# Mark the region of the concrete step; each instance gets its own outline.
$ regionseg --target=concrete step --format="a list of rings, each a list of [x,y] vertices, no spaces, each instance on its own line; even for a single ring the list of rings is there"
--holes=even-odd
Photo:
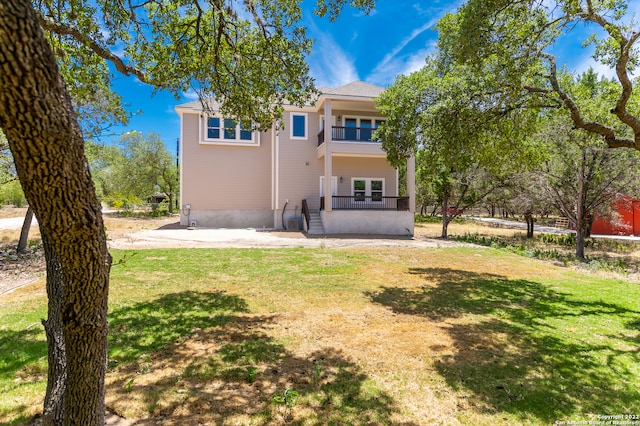
[[[309,227],[307,231],[308,235],[321,235],[325,234],[324,228],[319,213],[311,212],[310,216]]]

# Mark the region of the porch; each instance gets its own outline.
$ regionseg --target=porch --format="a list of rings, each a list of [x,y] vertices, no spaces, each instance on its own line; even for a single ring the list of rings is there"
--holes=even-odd
[[[332,210],[366,210],[389,211],[409,211],[409,197],[387,196],[372,195],[370,196],[361,195],[349,196],[344,196],[332,195]],[[320,197],[320,210],[325,210],[325,196]]]
[[[303,229],[310,234],[352,234],[413,236],[414,228],[413,214],[410,210],[409,197],[402,197],[386,196],[380,197],[372,196],[331,196],[333,209],[325,209],[325,197],[320,197],[320,210],[313,212],[309,209],[306,200],[302,200]]]

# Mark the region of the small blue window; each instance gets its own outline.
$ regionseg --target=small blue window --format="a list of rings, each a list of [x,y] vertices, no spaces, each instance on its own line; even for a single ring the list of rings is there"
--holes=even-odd
[[[306,138],[306,115],[292,115],[292,137]]]
[[[216,117],[210,117],[209,119],[208,117],[207,128],[207,137],[210,139],[219,139],[220,137],[220,119]]]
[[[229,119],[225,118],[224,121],[224,138],[227,139],[232,139],[230,140],[236,139],[236,121],[232,119]]]
[[[250,141],[252,139],[252,135],[250,122],[245,121],[240,123],[240,139],[243,140],[248,140]]]

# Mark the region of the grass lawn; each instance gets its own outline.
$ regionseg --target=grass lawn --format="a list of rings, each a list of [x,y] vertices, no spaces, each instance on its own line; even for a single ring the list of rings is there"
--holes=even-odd
[[[489,248],[435,248],[297,249],[183,249],[114,252],[115,261],[126,259],[111,270],[109,370],[107,378],[107,407],[136,424],[225,424],[386,425],[461,424],[465,425],[552,424],[556,421],[597,421],[601,415],[640,415],[640,284],[588,274]],[[0,297],[0,423],[26,424],[41,408],[46,376],[46,346],[40,320],[47,314],[44,281]]]

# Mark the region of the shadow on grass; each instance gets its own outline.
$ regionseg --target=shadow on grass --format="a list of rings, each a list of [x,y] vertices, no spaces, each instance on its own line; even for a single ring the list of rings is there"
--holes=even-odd
[[[0,391],[4,394],[19,393],[21,388],[30,387],[37,383],[46,381],[46,367],[47,347],[42,327],[39,323],[33,327],[23,330],[0,330],[0,376],[4,385],[0,385]],[[27,424],[30,419],[25,413],[29,407],[22,404],[16,403],[12,407],[3,409],[0,413],[0,423],[4,424],[2,419],[13,419],[7,425]]]
[[[110,410],[126,417],[133,425],[178,424],[218,424],[224,422],[256,425],[279,423],[314,425],[337,424],[399,424],[391,419],[400,410],[389,395],[375,388],[373,381],[339,351],[328,348],[303,358],[288,351],[284,345],[269,336],[268,330],[278,326],[276,317],[251,315],[243,299],[220,292],[200,293],[188,291],[164,296],[158,299],[114,310],[110,315],[112,331],[111,354],[119,363],[112,362],[108,379],[107,404]],[[298,394],[297,401],[289,403],[274,401],[288,389],[294,389]]]
[[[541,284],[525,280],[510,280],[498,275],[480,274],[442,268],[413,268],[409,273],[423,276],[430,284],[416,290],[389,287],[368,295],[372,301],[388,307],[398,313],[422,316],[443,324],[453,342],[455,354],[441,356],[436,363],[437,370],[454,390],[471,391],[482,410],[490,413],[509,412],[524,420],[532,418],[547,422],[591,414],[634,413],[640,411],[639,372],[636,366],[640,360],[638,333],[640,314],[614,303],[580,300],[579,296],[563,294]]]
[[[200,329],[224,324],[238,312],[247,312],[246,303],[240,297],[227,295],[221,292],[200,292],[187,291],[178,293],[164,295],[157,299],[149,302],[143,302],[121,308],[117,308],[109,313],[109,358],[111,362],[130,362],[144,354],[161,348]]]

